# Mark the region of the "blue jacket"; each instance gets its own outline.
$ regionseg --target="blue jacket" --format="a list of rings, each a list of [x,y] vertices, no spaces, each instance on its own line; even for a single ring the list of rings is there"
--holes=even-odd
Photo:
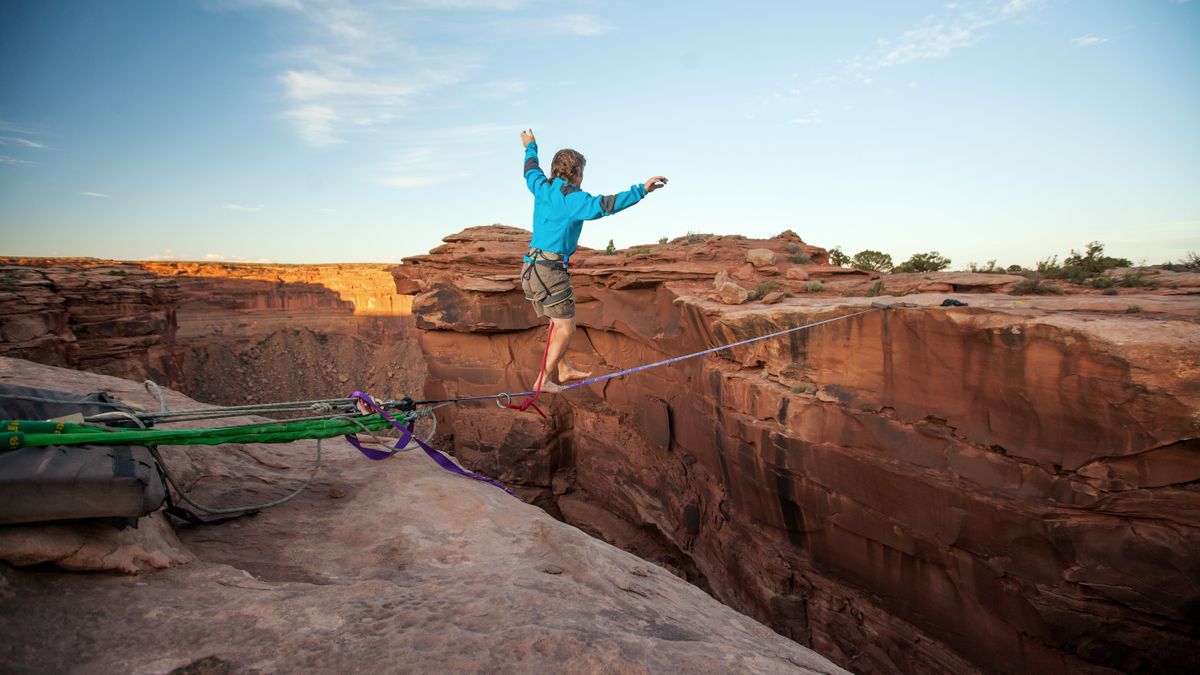
[[[561,254],[564,262],[575,252],[584,221],[614,214],[639,202],[647,193],[643,184],[635,184],[628,190],[615,195],[593,196],[570,184],[560,177],[549,182],[539,165],[536,143],[532,142],[526,147],[524,173],[528,188],[534,196],[533,231],[530,247]],[[527,256],[523,259],[527,262],[531,259]]]

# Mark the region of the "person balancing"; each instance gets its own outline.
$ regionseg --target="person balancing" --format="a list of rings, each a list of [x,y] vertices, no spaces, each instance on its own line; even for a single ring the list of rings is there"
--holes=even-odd
[[[649,193],[666,185],[667,178],[656,175],[615,195],[593,196],[581,189],[586,161],[583,155],[572,149],[561,149],[553,157],[549,179],[540,167],[534,133],[530,128],[520,133],[525,152],[524,173],[527,186],[534,198],[532,236],[522,269],[522,289],[538,316],[546,316],[552,322],[544,369],[535,384],[534,391],[559,392],[563,382],[588,378],[591,373],[577,370],[568,363],[565,353],[576,328],[576,307],[569,272],[569,259],[576,249],[584,221],[612,215],[637,203]],[[558,383],[546,376],[553,373],[558,375]]]

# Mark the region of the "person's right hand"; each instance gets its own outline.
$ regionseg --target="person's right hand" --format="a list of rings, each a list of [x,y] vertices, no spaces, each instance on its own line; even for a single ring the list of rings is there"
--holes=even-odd
[[[531,143],[537,142],[533,132],[531,128],[521,132],[521,138],[523,147],[527,147]]]
[[[647,193],[652,192],[657,189],[664,187],[669,180],[663,176],[655,176],[645,181],[644,187]]]

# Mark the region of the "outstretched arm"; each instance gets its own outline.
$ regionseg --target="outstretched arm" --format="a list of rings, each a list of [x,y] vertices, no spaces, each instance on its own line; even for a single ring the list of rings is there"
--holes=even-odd
[[[537,151],[536,139],[531,128],[521,132],[521,139],[525,149],[524,174],[528,189],[536,195],[538,188],[546,184],[547,180],[544,173],[540,167]]]
[[[572,195],[577,201],[574,211],[574,217],[579,220],[591,220],[614,214],[637,203],[649,193],[666,185],[667,179],[662,176],[654,176],[642,184],[634,184],[629,190],[613,195],[594,196],[581,192]]]

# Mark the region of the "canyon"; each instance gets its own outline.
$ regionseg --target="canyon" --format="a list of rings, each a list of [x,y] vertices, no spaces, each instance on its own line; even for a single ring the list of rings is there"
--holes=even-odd
[[[1196,672],[1200,660],[1200,275],[1154,271],[1157,287],[1013,296],[1021,276],[946,272],[881,275],[829,265],[827,252],[787,231],[769,240],[698,235],[612,254],[580,250],[573,273],[580,326],[569,353],[575,365],[599,375],[831,318],[823,325],[537,400],[547,415],[498,409],[491,401],[440,407],[437,444],[472,469],[500,479],[551,515],[675,573],[726,604],[857,673]],[[360,388],[382,397],[447,398],[528,391],[537,375],[546,330],[520,292],[518,262],[528,241],[528,231],[490,225],[451,235],[439,248],[398,265],[277,266],[6,259],[0,274],[0,355],[169,385],[200,400],[225,404],[338,396]]]

